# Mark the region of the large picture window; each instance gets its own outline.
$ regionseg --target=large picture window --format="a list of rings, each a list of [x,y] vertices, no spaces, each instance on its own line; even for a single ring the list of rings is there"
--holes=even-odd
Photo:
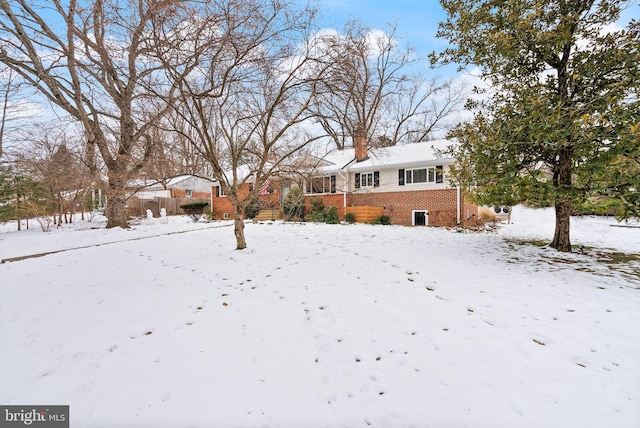
[[[306,181],[306,194],[325,194],[336,193],[336,175],[329,175],[331,176],[317,177],[311,178]]]
[[[437,165],[439,166],[432,167],[409,169],[404,170],[404,178],[401,173],[400,180],[400,185],[407,184],[430,183],[443,183],[443,165]]]

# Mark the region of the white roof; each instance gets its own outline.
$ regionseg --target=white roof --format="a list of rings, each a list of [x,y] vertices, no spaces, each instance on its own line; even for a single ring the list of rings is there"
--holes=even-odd
[[[350,171],[369,170],[374,168],[395,167],[408,167],[428,164],[453,163],[456,159],[449,157],[443,157],[437,152],[443,150],[456,143],[451,140],[443,139],[438,140],[379,148],[370,148],[368,152],[368,159],[353,164],[348,168]]]

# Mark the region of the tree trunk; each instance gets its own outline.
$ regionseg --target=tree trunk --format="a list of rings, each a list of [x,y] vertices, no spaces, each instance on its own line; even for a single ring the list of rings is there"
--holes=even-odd
[[[553,240],[549,246],[563,252],[571,252],[570,233],[570,219],[572,208],[571,196],[572,178],[572,170],[573,148],[568,147],[561,150],[559,160],[557,172],[554,177],[554,185],[557,191],[557,195],[555,205],[555,212],[556,222],[554,236]]]
[[[244,233],[244,219],[243,210],[241,206],[237,206],[233,208],[235,213],[234,228],[234,232],[236,237],[237,245],[237,250],[241,250],[246,248],[247,246]]]
[[[126,180],[123,172],[119,170],[114,171],[110,170],[108,174],[107,205],[105,211],[107,218],[107,228],[121,227],[122,228],[129,228],[127,220],[128,217],[126,211]]]
[[[555,231],[553,240],[550,245],[553,248],[557,249],[558,251],[569,252],[571,251],[570,235],[570,226],[571,202],[558,200],[555,205],[555,215],[556,219],[555,224]]]

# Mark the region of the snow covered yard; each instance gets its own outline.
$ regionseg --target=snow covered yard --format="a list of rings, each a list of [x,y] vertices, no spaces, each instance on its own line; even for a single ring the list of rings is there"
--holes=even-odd
[[[640,427],[640,259],[615,253],[640,253],[640,229],[609,227],[613,220],[588,218],[573,220],[573,243],[585,246],[584,253],[562,254],[524,242],[552,237],[553,224],[547,212],[519,209],[514,212],[514,225],[505,225],[496,233],[458,233],[444,229],[385,226],[264,223],[247,225],[248,250],[236,252],[233,231],[223,223],[193,224],[174,217],[169,225],[140,225],[129,231],[102,230],[0,233],[0,258],[115,241],[124,241],[0,265],[0,404],[70,404],[72,427],[367,427]]]

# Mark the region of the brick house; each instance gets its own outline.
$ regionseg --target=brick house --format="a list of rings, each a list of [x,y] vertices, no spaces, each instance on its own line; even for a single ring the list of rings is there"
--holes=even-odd
[[[136,196],[142,199],[153,199],[154,197],[173,198],[210,198],[211,192],[212,181],[203,178],[190,175],[184,175],[168,179],[164,182],[154,181],[149,183],[141,182],[134,182],[133,185],[140,189],[135,192]]]
[[[355,207],[374,207],[378,212],[389,216],[392,224],[450,226],[476,219],[478,215],[478,207],[466,200],[461,190],[450,185],[447,178],[448,170],[456,159],[443,157],[438,153],[452,142],[448,140],[441,140],[371,149],[367,147],[366,140],[358,139],[355,148],[332,152],[317,160],[316,166],[304,174],[308,177],[298,184],[290,179],[271,184],[268,195],[260,196],[262,206],[279,209],[286,194],[292,186],[301,186],[304,190],[307,207],[309,211],[311,198],[321,198],[327,207],[336,205],[340,217]],[[231,213],[231,206],[218,189],[212,198],[216,218],[224,218],[224,213]]]
[[[160,214],[160,209],[164,207],[169,215],[180,214],[184,212],[178,207],[182,204],[194,201],[211,203],[212,181],[207,179],[190,175],[185,175],[168,179],[162,182],[156,180],[152,181],[138,180],[131,182],[127,193],[127,210],[130,215],[144,215],[146,210],[150,209],[157,218]]]

